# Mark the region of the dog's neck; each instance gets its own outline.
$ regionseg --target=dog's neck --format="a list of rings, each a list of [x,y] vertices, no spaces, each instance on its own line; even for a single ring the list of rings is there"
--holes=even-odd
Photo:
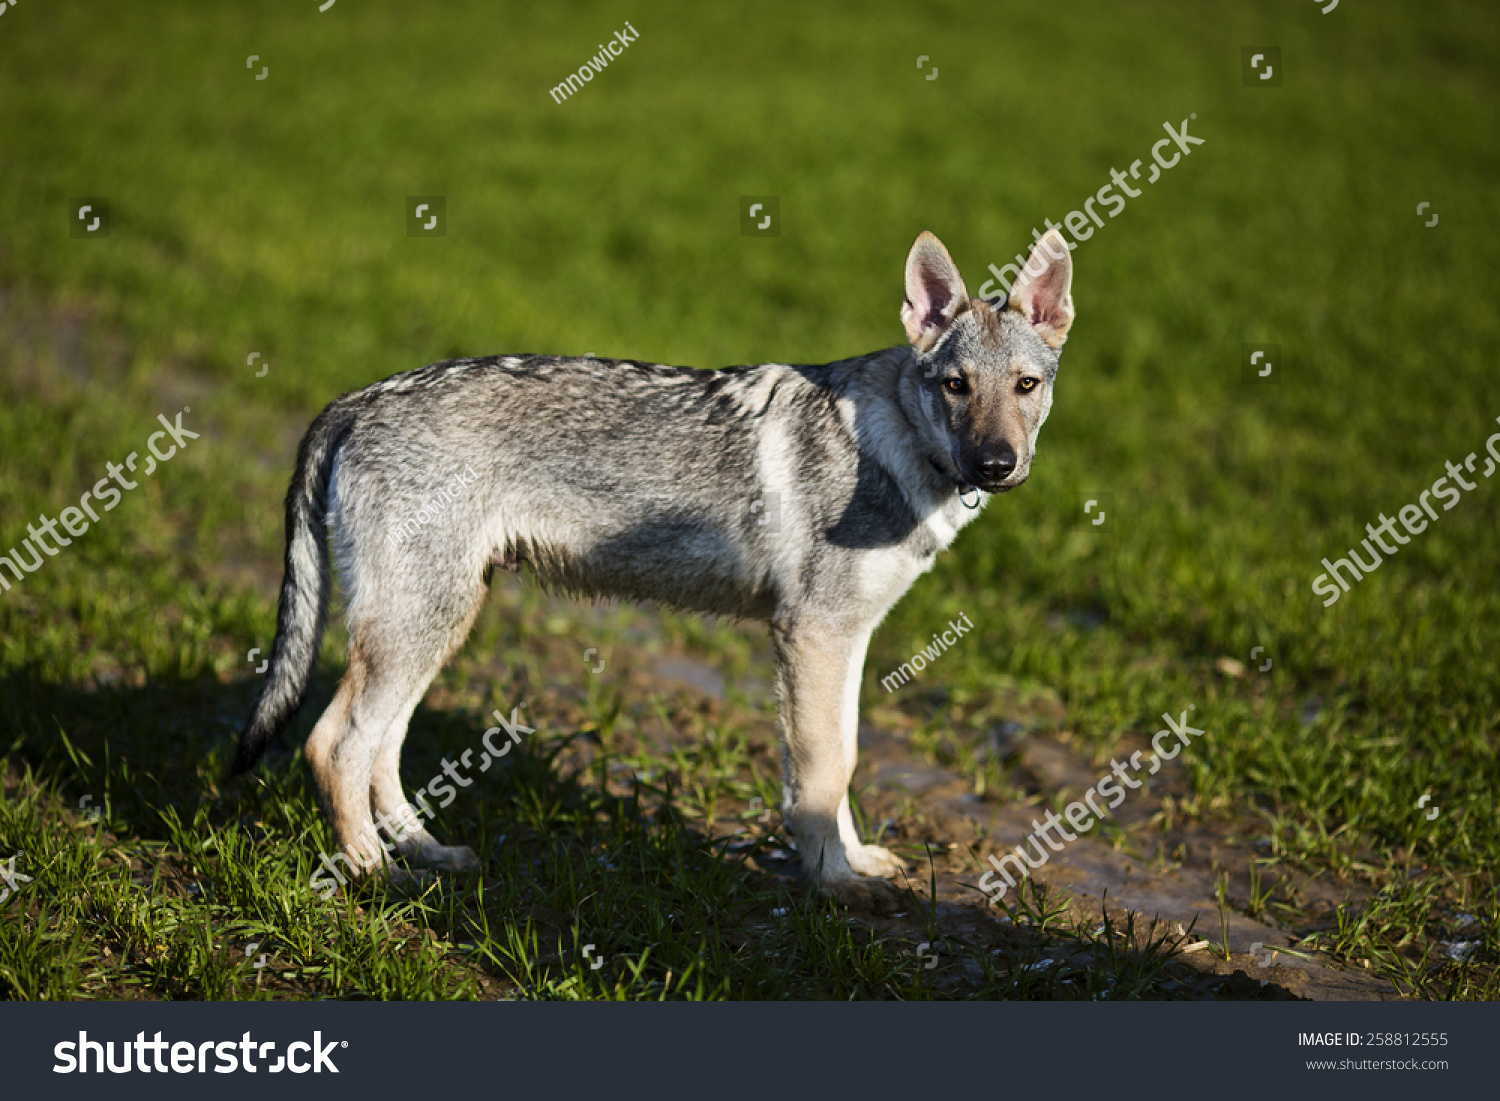
[[[961,486],[932,451],[917,425],[920,412],[916,391],[919,384],[913,373],[920,370],[911,347],[900,346],[828,365],[833,371],[840,414],[862,452],[882,465],[901,488],[913,510],[920,516],[954,510],[953,517],[972,510],[959,503]],[[980,493],[981,504],[988,495]]]

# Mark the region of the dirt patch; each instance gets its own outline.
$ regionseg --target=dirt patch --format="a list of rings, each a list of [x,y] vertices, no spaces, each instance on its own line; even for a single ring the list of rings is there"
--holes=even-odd
[[[1215,868],[1249,868],[1254,850],[1225,843],[1226,826],[1204,825],[1154,833],[1148,826],[1164,797],[1133,793],[1116,820],[1124,836],[1115,843],[1084,835],[1047,851],[1046,863],[1031,874],[1040,883],[1073,896],[1085,914],[1101,916],[1106,902],[1148,923],[1166,923],[1186,950],[1181,958],[1200,972],[1219,976],[1243,972],[1256,982],[1314,1000],[1382,999],[1399,997],[1390,984],[1368,975],[1338,969],[1308,952],[1300,956],[1286,951],[1296,938],[1312,929],[1285,930],[1245,915],[1234,903],[1249,893],[1248,873],[1229,874],[1222,905]],[[865,725],[861,730],[861,760],[855,783],[867,817],[894,816],[890,832],[905,841],[923,843],[932,849],[940,899],[965,900],[976,909],[991,910],[977,886],[991,854],[1002,855],[1035,833],[1047,801],[1062,802],[1096,782],[1099,770],[1056,740],[1032,734],[1015,746],[1031,795],[1025,803],[998,803],[973,794],[970,782],[956,772],[916,759],[904,740],[889,732]],[[1330,904],[1359,897],[1353,887],[1342,893],[1325,885],[1317,901]],[[1259,890],[1273,892],[1282,883],[1273,876]],[[1145,859],[1120,850],[1128,845],[1148,853]],[[1168,851],[1179,857],[1169,862],[1161,857]]]
[[[1244,824],[1179,820],[1164,830],[1164,807],[1187,792],[1180,769],[1168,768],[1150,790],[1137,791],[1110,818],[1111,836],[1081,836],[1054,852],[1031,877],[1050,898],[1064,901],[1074,924],[1134,928],[1132,939],[1157,937],[1179,952],[1166,984],[1180,997],[1380,999],[1399,997],[1392,984],[1291,946],[1316,927],[1321,912],[1361,896],[1355,888],[1268,873],[1252,882],[1258,851]],[[1097,782],[1100,769],[1067,744],[1057,701],[1032,698],[1018,716],[977,736],[973,751],[1005,758],[1020,799],[1005,793],[976,794],[974,780],[914,749],[909,734],[914,721],[885,705],[870,709],[860,733],[861,755],[854,785],[868,830],[909,861],[913,905],[906,914],[888,918],[861,917],[873,929],[903,937],[937,957],[948,944],[954,958],[933,973],[934,990],[956,993],[978,978],[981,954],[1000,967],[1041,965],[1058,976],[1052,996],[1072,997],[1065,984],[1089,963],[1088,949],[1061,944],[1013,912],[990,904],[977,886],[990,854],[1008,851],[1034,831],[1034,819]],[[544,675],[526,690],[537,717],[559,728],[590,728],[589,694],[612,693],[639,719],[632,736],[616,733],[610,755],[628,755],[643,744],[656,753],[687,744],[706,726],[741,729],[749,742],[749,768],[764,774],[780,774],[769,654],[751,634],[751,658],[737,677],[664,636],[653,611],[638,612],[629,626],[630,646],[613,646],[605,669],[586,668],[575,631],[561,621],[581,615],[597,625],[597,614],[545,597],[553,633],[527,638],[527,652]],[[763,805],[724,805],[704,832],[755,852],[751,866],[800,890],[795,847]],[[600,747],[585,738],[559,758],[559,766],[589,774]],[[1301,923],[1287,928],[1271,919],[1269,898],[1295,899]],[[626,795],[641,777],[615,762],[607,782],[612,794]],[[474,679],[484,681],[487,655],[472,653]],[[493,662],[496,680],[507,675]],[[515,605],[515,592],[500,601]]]

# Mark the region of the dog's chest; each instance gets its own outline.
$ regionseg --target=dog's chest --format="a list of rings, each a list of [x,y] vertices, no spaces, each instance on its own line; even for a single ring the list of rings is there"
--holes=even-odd
[[[922,549],[928,558],[947,549],[955,540],[959,531],[977,512],[956,502],[932,510],[924,518],[919,528]]]
[[[859,570],[861,596],[868,605],[879,609],[881,614],[900,598],[921,575],[932,568],[938,554],[950,546],[960,530],[972,517],[973,510],[964,509],[961,515],[946,509],[936,509],[923,518],[900,544],[866,552],[862,557]]]

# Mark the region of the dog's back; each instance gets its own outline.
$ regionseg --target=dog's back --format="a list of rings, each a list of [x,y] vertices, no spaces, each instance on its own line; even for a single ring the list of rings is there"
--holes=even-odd
[[[696,610],[765,619],[772,613],[793,569],[820,548],[815,533],[833,532],[832,544],[897,543],[915,528],[915,517],[899,490],[866,484],[887,481],[878,456],[861,457],[854,434],[837,407],[868,410],[904,348],[842,363],[807,368],[773,364],[708,371],[620,361],[533,356],[451,361],[399,375],[338,400],[330,411],[349,422],[330,478],[329,505],[341,575],[354,594],[392,570],[479,575],[490,565],[531,568],[542,582],[567,591],[669,601]]]

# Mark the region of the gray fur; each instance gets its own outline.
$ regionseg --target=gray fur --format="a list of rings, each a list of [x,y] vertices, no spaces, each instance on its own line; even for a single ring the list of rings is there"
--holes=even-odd
[[[380,853],[357,851],[375,813],[409,814],[396,770],[408,718],[436,674],[468,634],[493,567],[529,568],[545,586],[577,595],[652,599],[687,609],[766,621],[776,650],[786,759],[783,811],[808,871],[847,902],[888,905],[899,860],[855,836],[847,795],[856,749],[858,687],[868,638],[885,613],[990,495],[1024,482],[1057,369],[1057,345],[1039,338],[1035,311],[1064,306],[1071,322],[1070,260],[1050,291],[1020,284],[1007,310],[968,297],[942,245],[925,233],[911,250],[903,315],[913,344],[824,365],[767,364],[710,371],[629,361],[524,355],[448,361],[401,374],[335,400],[304,438],[287,504],[287,569],[269,675],[241,740],[236,772],[251,767],[301,703],[316,654],[329,588],[325,514],[347,599],[350,669],[309,740],[307,754],[340,846],[365,870],[380,863]],[[472,866],[470,850],[440,846],[418,825],[397,848],[410,859],[446,867]],[[1003,479],[982,461],[1004,451],[1015,459]],[[767,495],[779,499],[778,524],[765,524]],[[962,396],[945,388],[965,379]]]

